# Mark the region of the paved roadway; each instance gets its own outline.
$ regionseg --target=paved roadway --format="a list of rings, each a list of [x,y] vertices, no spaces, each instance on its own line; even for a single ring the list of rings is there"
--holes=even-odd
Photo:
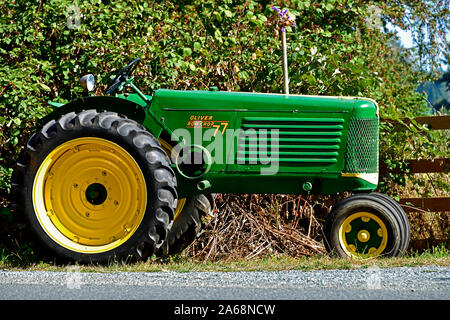
[[[349,270],[258,272],[191,272],[187,273],[171,272],[161,272],[79,273],[76,267],[70,267],[67,272],[27,271],[14,271],[0,270],[0,300],[190,300],[194,301],[205,300],[371,300],[450,300],[450,267],[428,267],[408,267],[384,269],[372,268]]]

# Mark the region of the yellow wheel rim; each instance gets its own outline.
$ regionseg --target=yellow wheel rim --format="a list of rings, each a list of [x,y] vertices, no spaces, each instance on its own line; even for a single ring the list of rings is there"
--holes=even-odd
[[[132,236],[139,226],[144,216],[147,204],[147,193],[145,179],[139,166],[131,155],[124,149],[115,143],[101,138],[85,137],[71,140],[58,146],[44,159],[35,177],[33,188],[33,204],[38,221],[49,237],[62,246],[70,250],[83,253],[99,253],[108,251],[117,247],[124,243]]]
[[[177,200],[177,206],[175,210],[174,217],[174,221],[175,221],[179,218],[182,211],[184,207],[186,202],[186,198],[182,198]],[[161,139],[159,139],[159,141],[163,149],[169,157],[170,159],[172,150],[173,149],[171,145],[165,141]]]
[[[351,258],[362,259],[372,258],[378,256],[383,252],[387,245],[388,239],[388,233],[385,223],[378,217],[375,214],[367,212],[357,212],[346,218],[340,227],[339,232],[339,241],[342,248]]]

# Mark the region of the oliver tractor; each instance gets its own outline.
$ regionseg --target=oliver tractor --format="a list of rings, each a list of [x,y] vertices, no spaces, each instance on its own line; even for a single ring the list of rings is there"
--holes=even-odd
[[[346,191],[354,193],[332,209],[325,226],[325,243],[327,250],[339,256],[354,259],[400,255],[406,251],[410,236],[409,223],[402,208],[387,196],[374,192],[378,182],[378,137],[379,111],[376,102],[367,98],[252,93],[219,91],[213,87],[209,90],[187,91],[159,89],[147,96],[134,85],[132,74],[138,64],[137,58],[119,72],[110,83],[104,96],[88,96],[94,87],[94,78],[91,74],[80,79],[85,92],[84,96],[66,104],[51,103],[55,110],[41,120],[36,131],[20,154],[12,177],[13,193],[18,209],[40,249],[66,261],[93,262],[144,260],[154,254],[161,255],[179,253],[191,243],[202,228],[202,217],[212,212],[214,193],[317,194],[328,195]]]

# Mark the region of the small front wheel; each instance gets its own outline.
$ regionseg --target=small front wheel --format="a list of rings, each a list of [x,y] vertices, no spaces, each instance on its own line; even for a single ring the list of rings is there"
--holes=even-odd
[[[325,230],[326,239],[325,244],[328,251],[338,256],[353,259],[368,259],[380,256],[399,256],[405,252],[409,241],[409,226],[404,212],[393,205],[393,200],[385,196],[382,197],[378,194],[357,194],[346,199],[341,202],[333,209],[328,218]]]

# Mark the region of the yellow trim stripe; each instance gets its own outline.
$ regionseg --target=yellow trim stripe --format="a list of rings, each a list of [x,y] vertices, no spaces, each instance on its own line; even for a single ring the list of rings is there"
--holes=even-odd
[[[379,174],[377,173],[342,173],[341,176],[344,177],[354,177],[359,178],[373,184],[377,185],[379,180]]]

